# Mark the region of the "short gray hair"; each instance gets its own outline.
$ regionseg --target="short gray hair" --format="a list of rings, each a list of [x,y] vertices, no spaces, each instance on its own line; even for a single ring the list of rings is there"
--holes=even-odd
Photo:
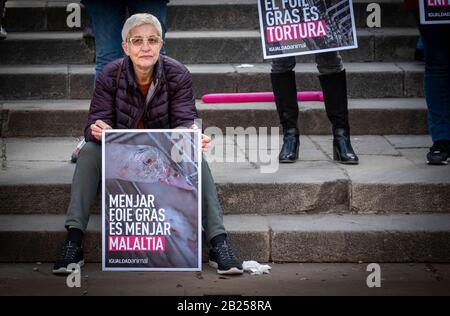
[[[125,43],[127,41],[130,31],[134,28],[145,24],[149,24],[155,27],[157,31],[159,36],[162,37],[162,29],[161,24],[158,19],[154,16],[150,14],[146,13],[139,13],[133,15],[128,18],[124,24],[122,31],[122,39]]]

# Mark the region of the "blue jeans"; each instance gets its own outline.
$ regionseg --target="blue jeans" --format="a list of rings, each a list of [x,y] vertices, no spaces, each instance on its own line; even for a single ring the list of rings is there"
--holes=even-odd
[[[418,25],[423,42],[425,63],[424,86],[425,96],[428,109],[428,123],[433,142],[441,140],[450,140],[450,24],[432,25]]]
[[[131,15],[138,13],[149,13],[157,17],[161,24],[163,33],[163,39],[165,39],[165,35],[167,28],[167,0],[110,0],[106,1],[102,0],[84,0],[85,6],[90,18],[95,39],[96,51],[96,78],[105,65],[114,60],[123,57],[123,50],[121,46],[122,39],[121,32],[127,17],[127,13]],[[161,52],[164,53],[164,47]]]

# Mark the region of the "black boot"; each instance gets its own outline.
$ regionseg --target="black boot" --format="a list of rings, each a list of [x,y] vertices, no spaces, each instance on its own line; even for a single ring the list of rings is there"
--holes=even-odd
[[[284,131],[283,144],[282,148],[279,155],[279,162],[283,163],[287,163],[296,162],[298,159],[300,141],[299,140],[299,133],[297,128],[291,128]]]
[[[299,131],[297,125],[299,110],[297,100],[297,92],[296,88],[295,75],[294,71],[291,71],[283,73],[271,73],[271,79],[277,110],[283,130],[284,137],[283,138],[283,145],[279,155],[279,161],[283,163],[295,162],[298,158],[299,144]]]
[[[350,137],[347,130],[342,128],[338,128],[333,131],[333,158],[334,160],[344,164],[358,164],[359,159],[356,155],[353,149],[350,141]]]
[[[332,124],[333,136],[333,159],[345,164],[358,164],[359,160],[351,145],[350,138],[350,130],[348,116],[348,105],[346,83],[346,73],[344,69],[340,72],[332,74],[320,75],[319,78],[322,88],[327,116]]]

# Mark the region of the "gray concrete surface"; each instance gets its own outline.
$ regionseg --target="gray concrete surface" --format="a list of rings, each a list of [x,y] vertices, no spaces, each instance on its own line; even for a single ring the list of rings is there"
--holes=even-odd
[[[225,215],[224,222],[236,255],[244,260],[250,260],[284,262],[354,262],[363,261],[392,262],[450,262],[450,214],[392,215],[352,215],[320,214],[318,215]],[[53,261],[57,255],[57,251],[63,243],[66,233],[64,227],[65,215],[0,215],[0,262],[14,262]],[[91,215],[85,247],[86,259],[90,262],[101,262],[101,219],[99,215]]]
[[[168,12],[168,24],[170,30],[207,29],[227,29],[231,26],[235,29],[257,29],[258,23],[256,1],[252,0],[173,0],[169,3]],[[6,27],[12,31],[71,31],[66,24],[67,15],[65,3],[72,1],[12,1],[7,1],[8,14],[6,18]],[[379,2],[382,12],[382,27],[416,27],[416,22],[412,14],[404,10],[402,1],[385,0]],[[367,8],[368,1],[359,1],[353,1],[355,16],[355,23],[357,27],[366,27]],[[88,20],[86,11],[82,8],[82,28],[86,25]],[[79,27],[72,30],[79,31]],[[28,19],[20,18],[24,16]]]
[[[271,274],[254,276],[247,273],[242,276],[220,276],[211,268],[206,265],[201,273],[127,272],[101,272],[100,264],[89,264],[81,270],[81,288],[67,288],[66,277],[59,277],[51,274],[51,264],[34,264],[0,264],[0,295],[69,295],[73,296],[110,295],[124,296],[129,295],[173,295],[177,296],[206,295],[245,295],[265,296],[336,295],[368,296],[377,295],[416,295],[425,296],[450,294],[450,264],[380,264],[381,278],[381,287],[368,288],[366,281],[372,271],[367,271],[367,263],[353,264],[271,264]]]
[[[443,213],[448,212],[450,203],[450,169],[446,166],[427,166],[424,160],[431,142],[429,136],[354,136],[351,141],[360,157],[359,166],[346,166],[333,162],[331,154],[332,140],[331,136],[302,136],[299,163],[277,165],[277,154],[282,143],[279,135],[266,137],[251,135],[246,140],[242,135],[234,137],[216,135],[213,148],[206,154],[214,176],[225,214],[294,214],[308,212],[331,212],[382,213]],[[0,182],[2,189],[0,194],[7,202],[0,206],[1,213],[38,214],[46,213],[57,214],[65,213],[74,167],[69,161],[71,153],[78,141],[76,138],[3,138],[3,158]],[[263,161],[264,154],[272,163]],[[46,198],[49,192],[53,192],[52,198]]]
[[[28,65],[0,66],[0,86],[4,87],[0,99],[11,99],[86,99],[92,96],[94,69],[93,65],[55,65],[50,66],[44,65]],[[423,65],[419,63],[404,63],[373,62],[369,63],[350,63],[346,64],[348,92],[350,98],[419,97],[423,96],[422,82],[423,72]],[[194,94],[197,99],[208,93],[245,92],[271,91],[271,85],[269,76],[270,64],[255,64],[253,68],[237,68],[238,65],[226,64],[186,64],[192,74]],[[304,91],[311,90],[316,90],[320,87],[315,64],[296,64],[296,77],[299,89]]]
[[[90,100],[19,100],[0,102],[2,110],[2,123],[1,136],[6,137],[43,137],[80,136],[86,123]],[[388,98],[384,99],[349,99],[349,111],[352,135],[428,134],[426,105],[424,99],[416,98]],[[279,127],[279,119],[273,103],[206,104],[197,99],[196,106],[205,127],[219,127],[224,134],[228,126],[252,127]],[[299,123],[301,134],[310,135],[330,134],[331,124],[326,116],[323,102],[300,102],[299,106],[300,112]]]
[[[223,31],[203,30],[185,31],[169,31],[166,36],[166,46],[167,54],[181,62],[187,64],[197,63],[200,59],[204,64],[230,63],[259,63],[264,61],[261,53],[262,49],[259,31],[253,30],[229,30]],[[72,32],[10,32],[6,40],[0,43],[0,57],[3,64],[37,64],[58,63],[81,64],[95,62],[95,47],[93,38],[85,39],[81,32]],[[358,49],[341,51],[342,56],[346,62],[390,62],[413,61],[414,49],[418,36],[418,30],[411,28],[385,28],[376,30],[366,29],[357,29]],[[314,57],[310,55],[297,58],[299,63],[314,62]],[[228,54],[231,50],[234,54]],[[199,47],[203,49],[195,49]]]

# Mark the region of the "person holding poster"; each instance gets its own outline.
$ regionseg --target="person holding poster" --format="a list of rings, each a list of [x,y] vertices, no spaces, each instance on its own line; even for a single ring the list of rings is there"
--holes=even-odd
[[[425,73],[424,74],[424,90],[428,111],[428,125],[433,143],[426,157],[427,164],[434,165],[447,165],[450,152],[450,45],[450,3],[448,0],[444,1],[426,1],[420,4],[421,15],[426,19],[419,19],[419,5],[418,1],[406,0],[405,3],[406,8],[414,13],[419,23],[419,29],[423,44],[424,50]],[[439,15],[442,16],[437,19],[438,13],[448,13]],[[434,20],[430,17],[436,17]]]
[[[122,48],[127,56],[107,64],[97,78],[85,130],[86,145],[81,149],[72,181],[70,202],[65,226],[68,231],[67,237],[61,253],[54,266],[53,273],[70,273],[68,266],[73,263],[83,265],[84,261],[82,242],[88,223],[91,207],[101,186],[102,159],[101,136],[105,129],[134,129],[138,128],[153,129],[171,129],[179,127],[196,128],[194,121],[197,117],[191,75],[186,67],[177,61],[159,53],[163,45],[161,24],[155,16],[144,13],[130,16],[126,21],[122,30]],[[211,172],[204,158],[202,164],[202,219],[206,237],[210,245],[209,262],[221,274],[243,274],[242,263],[236,259],[227,238],[221,209]],[[202,150],[207,148],[210,140],[207,136],[202,135]]]
[[[320,74],[319,78],[323,93],[326,112],[329,119],[332,124],[333,142],[333,159],[344,164],[358,164],[358,158],[353,149],[350,140],[350,130],[348,114],[348,106],[346,82],[346,73],[340,55],[337,51],[333,51],[323,53],[315,54],[315,58],[318,70]],[[294,68],[296,64],[295,56],[272,59],[271,75],[271,79],[275,100],[277,110],[283,130],[283,144],[279,156],[279,161],[283,163],[295,162],[298,158],[299,145],[300,145],[299,137],[298,120],[299,110],[297,100],[297,92]]]

